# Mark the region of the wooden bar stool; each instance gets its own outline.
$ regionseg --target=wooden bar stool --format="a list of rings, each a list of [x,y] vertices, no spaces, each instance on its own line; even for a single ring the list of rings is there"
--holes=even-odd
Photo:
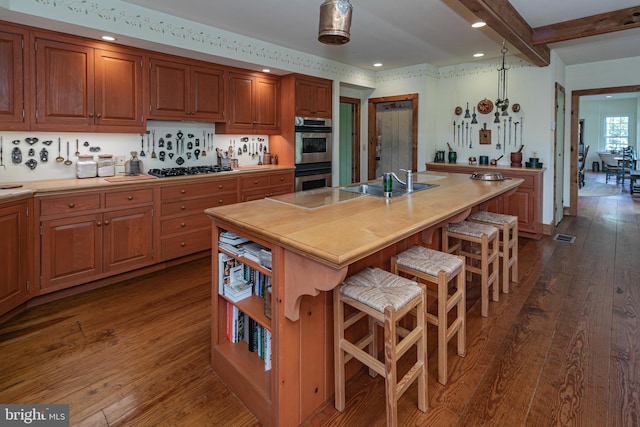
[[[333,293],[334,311],[335,390],[335,406],[338,411],[343,411],[345,406],[345,363],[355,358],[368,367],[371,376],[379,374],[385,377],[387,426],[398,426],[397,401],[416,379],[418,383],[418,408],[425,413],[427,409],[427,371],[426,332],[424,320],[425,297],[422,288],[415,282],[377,268],[368,268],[346,279]],[[345,331],[361,319],[369,318],[369,329],[367,334],[354,343],[345,338]],[[397,378],[397,364],[400,358],[415,345],[417,360],[401,380]],[[411,310],[415,310],[418,317],[415,328],[402,332],[403,338],[398,342],[398,321],[408,314]],[[384,325],[384,362],[378,360],[375,336],[376,321]],[[353,307],[355,311],[345,319],[345,304]]]
[[[464,258],[420,246],[415,246],[391,258],[391,272],[395,274],[404,273],[409,275],[423,285],[426,294],[437,298],[437,314],[428,313],[428,307],[425,312],[426,321],[438,327],[438,381],[444,386],[447,382],[447,370],[448,366],[447,357],[448,342],[457,334],[457,354],[462,357],[465,355],[465,341],[466,337],[465,326],[466,311],[465,306],[465,267]],[[455,319],[449,324],[448,314],[453,308],[457,308]],[[455,290],[449,295],[449,283],[456,278]],[[436,292],[432,290],[430,284],[435,284]]]
[[[509,293],[510,281],[518,283],[518,216],[501,214],[484,211],[479,211],[472,214],[468,217],[468,221],[490,225],[495,227],[500,231],[499,244],[499,251],[500,267],[502,279],[502,289],[504,293]]]
[[[488,225],[466,221],[462,221],[458,223],[454,223],[443,229],[442,242],[442,252],[453,253],[464,256],[466,260],[466,273],[479,274],[481,279],[481,316],[488,317],[489,287],[493,286],[493,301],[499,301],[499,276],[498,257],[499,249],[498,228]],[[454,239],[455,243],[451,244],[450,239]]]

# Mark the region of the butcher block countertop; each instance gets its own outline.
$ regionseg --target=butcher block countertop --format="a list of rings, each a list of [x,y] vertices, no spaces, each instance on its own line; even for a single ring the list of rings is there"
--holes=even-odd
[[[502,194],[514,190],[522,183],[523,179],[511,179],[493,182],[470,180],[469,175],[439,172],[423,172],[415,174],[415,182],[436,184],[436,187],[389,199],[346,192],[337,188],[327,188],[308,191],[232,205],[210,208],[205,211],[214,221],[218,220],[249,234],[260,238],[330,267],[340,269],[407,237],[430,228],[450,218],[467,214],[470,209]]]

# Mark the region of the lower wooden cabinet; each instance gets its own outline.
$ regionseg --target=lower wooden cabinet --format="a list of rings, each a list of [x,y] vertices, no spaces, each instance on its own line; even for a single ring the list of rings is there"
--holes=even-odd
[[[29,268],[30,262],[33,258],[29,256],[29,245],[31,233],[31,227],[29,215],[31,200],[14,201],[0,204],[0,260],[0,314],[7,312],[21,304],[29,298],[30,286]]]
[[[262,199],[266,197],[275,196],[281,194],[286,194],[294,191],[294,176],[293,172],[281,172],[277,173],[271,173],[257,174],[241,178],[241,202]]]
[[[507,178],[522,178],[524,181],[512,195],[495,200],[486,207],[489,211],[517,216],[518,220],[519,236],[537,239],[541,238],[542,234],[543,175],[545,169],[530,169],[526,168],[498,167],[442,163],[427,163],[427,170],[466,174],[470,175],[475,171],[490,170],[500,172]]]
[[[46,221],[42,221],[41,248],[42,253],[41,268],[42,282],[41,287],[43,291],[52,291],[96,279],[104,273],[113,273],[126,271],[149,264],[153,261],[153,255],[152,206],[112,212],[94,214]]]

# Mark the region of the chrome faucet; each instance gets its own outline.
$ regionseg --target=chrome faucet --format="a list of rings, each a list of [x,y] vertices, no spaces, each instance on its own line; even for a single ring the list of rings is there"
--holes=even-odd
[[[406,175],[405,181],[400,180],[397,175],[393,172],[391,172],[392,177],[399,183],[405,186],[407,192],[412,192],[413,190],[413,182],[412,171],[410,170],[401,169],[399,170],[405,172],[405,177]]]

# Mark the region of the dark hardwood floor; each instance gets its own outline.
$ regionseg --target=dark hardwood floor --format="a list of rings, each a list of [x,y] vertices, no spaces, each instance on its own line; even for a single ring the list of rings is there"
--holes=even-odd
[[[627,181],[621,195],[606,197],[579,197],[579,216],[564,218],[557,231],[576,236],[574,244],[559,242],[546,235],[539,241],[520,239],[520,283],[511,287],[511,293],[490,304],[488,319],[480,316],[477,286],[468,286],[467,355],[463,359],[456,356],[453,342],[449,352],[449,383],[445,386],[438,384],[434,329],[429,330],[429,411],[423,414],[416,409],[415,388],[411,388],[398,402],[401,425],[430,426],[640,426],[640,196],[630,197]],[[72,425],[103,426],[129,425],[222,426],[251,426],[259,424],[210,369],[210,261],[206,259],[30,309],[0,325],[0,403],[70,403]],[[363,373],[348,383],[346,410],[339,414],[328,401],[304,426],[384,426],[384,387],[380,377],[373,379]],[[587,174],[587,179],[604,180],[604,174]]]

